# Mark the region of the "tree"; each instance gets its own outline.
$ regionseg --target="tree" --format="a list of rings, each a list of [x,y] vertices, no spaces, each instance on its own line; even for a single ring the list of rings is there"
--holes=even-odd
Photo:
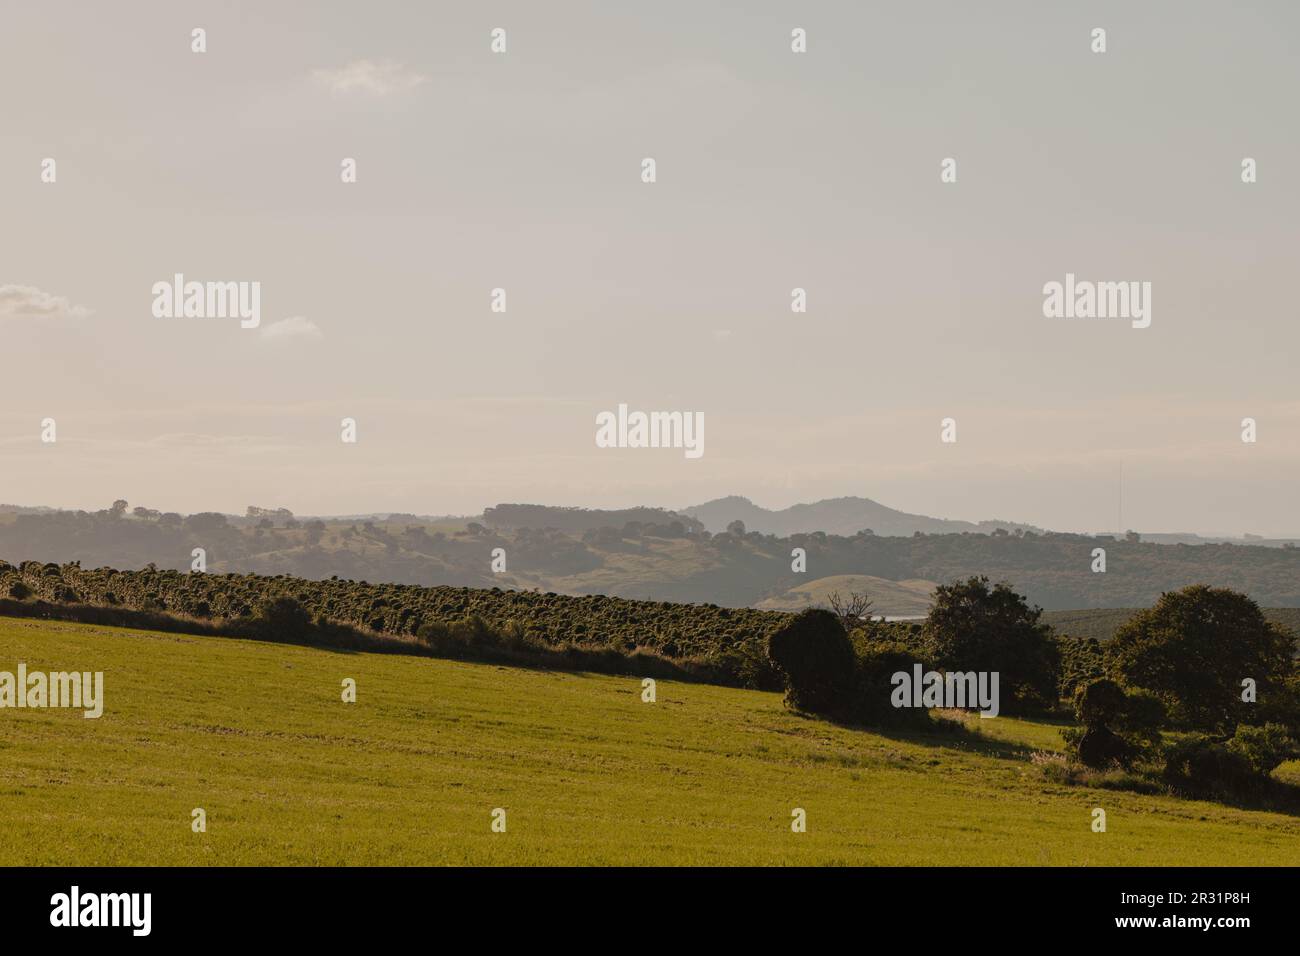
[[[1041,608],[1032,607],[1005,582],[990,586],[988,577],[980,576],[936,588],[934,604],[922,629],[924,645],[938,667],[948,670],[998,673],[1003,700],[1003,713],[1020,713],[1044,710],[1056,705],[1060,654],[1047,625],[1040,622]]]
[[[225,515],[218,513],[207,512],[190,515],[185,521],[185,527],[194,534],[211,534],[226,530],[229,526],[228,520]]]
[[[1242,680],[1254,680],[1259,701],[1287,693],[1287,681],[1294,673],[1294,641],[1288,633],[1266,620],[1258,605],[1246,595],[1227,589],[1195,585],[1162,595],[1154,607],[1136,614],[1119,628],[1105,650],[1109,672],[1130,687],[1146,688],[1161,699],[1177,727],[1231,734],[1237,722],[1258,723],[1257,705],[1242,701]]]
[[[855,658],[852,645],[837,615],[822,609],[807,609],[794,616],[788,623],[768,637],[768,656],[787,679],[786,704],[793,709],[839,718],[847,716],[851,711],[855,680]]]
[[[726,528],[728,533],[736,537],[743,537],[746,533],[746,526],[742,520],[736,519],[729,523]]]
[[[862,626],[864,620],[869,620],[873,602],[866,593],[858,592],[852,592],[846,596],[837,591],[832,591],[827,598],[831,610],[839,619],[845,631],[850,633],[856,628]]]
[[[113,503],[110,509],[110,516],[114,518],[119,518],[124,516],[129,503],[123,499],[116,499]]]

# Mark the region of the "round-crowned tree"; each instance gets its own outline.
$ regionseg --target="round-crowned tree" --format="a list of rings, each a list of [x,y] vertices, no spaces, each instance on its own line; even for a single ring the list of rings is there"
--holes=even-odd
[[[1163,594],[1154,607],[1138,613],[1120,627],[1106,647],[1107,670],[1129,687],[1145,688],[1160,698],[1176,726],[1216,733],[1232,733],[1238,722],[1257,723],[1266,711],[1242,700],[1243,679],[1254,680],[1259,702],[1288,692],[1287,684],[1296,671],[1292,658],[1296,642],[1287,632],[1266,620],[1258,605],[1246,595],[1227,589],[1196,585]]]
[[[1041,609],[1029,606],[1025,598],[1003,582],[991,586],[987,576],[974,576],[964,581],[937,587],[933,606],[922,629],[924,646],[937,667],[955,671],[998,672],[1003,698],[1001,710],[1005,713],[1024,713],[1049,709],[1056,704],[1061,655],[1048,626],[1040,622]]]
[[[828,610],[808,609],[796,615],[768,638],[768,656],[787,679],[786,702],[792,709],[843,719],[852,715],[856,660],[852,644],[837,616]]]

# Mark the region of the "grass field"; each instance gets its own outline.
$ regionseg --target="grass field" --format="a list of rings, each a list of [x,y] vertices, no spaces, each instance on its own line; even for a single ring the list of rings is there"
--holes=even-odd
[[[989,737],[887,738],[787,714],[777,694],[660,682],[656,704],[643,703],[635,680],[46,622],[0,618],[0,670],[103,670],[105,715],[92,721],[71,710],[0,710],[0,864],[1165,864],[1295,864],[1300,862],[1300,818],[1164,797],[1051,785],[1027,759],[1027,750],[1059,747],[1057,726],[1004,719],[976,722]],[[1107,833],[1090,831],[1092,808],[1107,810]],[[807,811],[807,833],[791,833],[791,809]],[[206,809],[207,833],[191,832],[191,809]],[[358,702],[341,702],[341,680],[356,679]],[[491,813],[506,809],[506,833],[491,832]]]

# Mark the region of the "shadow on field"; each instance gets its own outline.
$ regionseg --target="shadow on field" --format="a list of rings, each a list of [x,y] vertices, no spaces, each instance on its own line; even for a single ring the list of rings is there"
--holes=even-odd
[[[986,736],[971,728],[961,721],[945,717],[935,717],[927,728],[882,727],[836,720],[820,715],[787,708],[786,712],[815,723],[826,724],[847,730],[865,733],[897,743],[909,743],[921,746],[953,749],[998,759],[1025,762],[1036,749],[1030,746]]]

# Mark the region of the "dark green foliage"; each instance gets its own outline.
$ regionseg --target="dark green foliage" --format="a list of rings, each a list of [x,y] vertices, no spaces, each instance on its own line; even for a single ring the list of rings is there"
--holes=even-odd
[[[525,591],[377,584],[335,579],[314,582],[288,576],[192,574],[169,570],[120,571],[28,562],[19,567],[0,568],[0,594],[20,594],[52,602],[120,606],[219,622],[264,616],[265,604],[286,597],[299,603],[309,622],[319,618],[380,633],[413,637],[426,626],[429,644],[468,654],[467,647],[492,643],[485,635],[514,627],[516,645],[523,634],[532,646],[556,648],[574,646],[629,653],[639,648],[670,658],[695,661],[743,685],[772,690],[783,686],[766,657],[766,635],[792,617],[787,613],[591,596],[574,597]],[[438,631],[475,618],[482,622],[469,636],[442,637]],[[299,632],[303,621],[297,617],[266,625]]]
[[[1095,768],[1106,768],[1116,764],[1127,766],[1131,764],[1135,756],[1134,749],[1126,740],[1103,725],[1086,727],[1078,736],[1075,753],[1079,760],[1087,766]]]
[[[1300,740],[1300,662],[1298,662],[1296,672],[1266,689],[1257,702],[1254,718],[1249,722],[1256,724],[1275,723],[1287,727],[1292,736]]]
[[[264,600],[258,609],[256,616],[256,626],[259,632],[273,640],[287,642],[304,642],[311,636],[313,624],[311,616],[298,600],[291,597],[281,596]]]
[[[844,720],[851,719],[855,686],[855,657],[852,645],[838,617],[830,611],[810,609],[802,612],[771,634],[768,644],[769,656],[786,677],[786,702],[790,708]]]
[[[1287,680],[1295,674],[1293,637],[1266,620],[1256,602],[1233,590],[1196,585],[1163,595],[1153,608],[1140,612],[1120,628],[1105,649],[1109,671],[1128,686],[1146,688],[1162,699],[1175,726],[1223,734],[1241,722],[1254,722],[1260,716],[1254,705],[1241,702],[1242,678],[1255,679],[1261,700],[1284,690]]]
[[[895,673],[911,673],[915,664],[920,663],[928,670],[929,662],[922,659],[914,647],[899,642],[885,640],[866,642],[858,650],[855,720],[868,726],[925,728],[931,725],[931,719],[926,708],[895,708],[891,703],[894,687],[892,679]]]
[[[847,636],[839,616],[827,610],[811,609],[800,613],[769,637],[769,656],[786,680],[786,704],[793,709],[844,722],[881,727],[924,727],[931,723],[925,708],[896,708],[891,705],[892,675],[900,671],[909,673],[920,658],[913,649],[903,644],[889,641],[863,641],[857,645]]]
[[[148,568],[135,572],[27,562],[18,567],[0,562],[0,603],[4,614],[58,618],[174,632],[228,635],[287,642],[629,674],[779,690],[784,683],[766,655],[765,638],[773,627],[792,619],[785,613],[633,601],[595,596],[573,597],[498,589],[426,588],[407,585],[378,585],[342,580],[312,581],[286,576],[192,574]]]
[[[1061,663],[1060,676],[1058,686],[1058,696],[1065,700],[1073,700],[1077,690],[1092,681],[1105,676],[1105,664],[1103,647],[1097,639],[1086,638],[1064,637],[1057,640]]]
[[[1233,737],[1227,744],[1228,749],[1245,759],[1255,774],[1265,778],[1284,762],[1300,757],[1300,746],[1287,728],[1277,724],[1266,724],[1261,726],[1239,725]]]
[[[1099,725],[1110,725],[1118,720],[1125,706],[1125,694],[1123,688],[1113,681],[1106,679],[1097,679],[1080,688],[1073,699],[1076,718],[1085,727]]]
[[[1166,781],[1182,790],[1192,794],[1211,796],[1238,796],[1259,789],[1264,779],[1255,773],[1248,759],[1243,755],[1228,748],[1225,742],[1200,734],[1190,734],[1170,747],[1167,753],[1164,774]]]
[[[1164,709],[1159,699],[1145,691],[1128,691],[1112,680],[1101,677],[1077,688],[1073,702],[1076,717],[1083,729],[1065,732],[1064,737],[1080,761],[1091,768],[1106,768],[1116,763],[1127,768],[1140,758],[1150,757],[1160,746],[1160,726],[1164,718]]]
[[[936,588],[935,601],[923,629],[927,650],[938,668],[955,671],[999,672],[1003,714],[1038,713],[1053,708],[1058,700],[1060,653],[1048,627],[1040,622],[1041,609],[1031,608],[1023,597],[1002,582],[990,587],[989,578],[980,576]]]

